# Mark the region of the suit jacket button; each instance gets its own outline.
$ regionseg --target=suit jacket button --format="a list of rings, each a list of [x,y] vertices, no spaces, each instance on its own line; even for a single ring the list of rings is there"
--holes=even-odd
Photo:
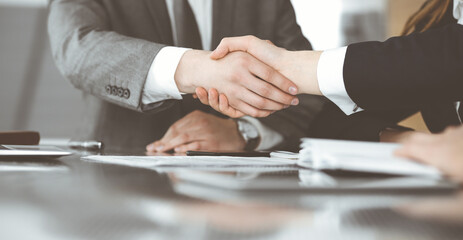
[[[122,97],[120,98],[124,97],[124,92],[123,88],[118,88],[117,96]]]
[[[112,86],[111,89],[111,94],[117,96],[117,92],[118,88],[116,86]]]
[[[129,89],[125,89],[123,95],[123,96],[125,99],[129,99],[130,97],[130,90]]]
[[[112,90],[111,91],[111,86],[109,85],[108,84],[105,88],[105,90],[107,94],[111,94]]]

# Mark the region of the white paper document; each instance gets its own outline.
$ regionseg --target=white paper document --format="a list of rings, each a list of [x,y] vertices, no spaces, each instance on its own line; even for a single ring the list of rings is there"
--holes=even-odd
[[[295,168],[299,167],[317,170],[340,170],[375,173],[393,174],[411,176],[421,176],[437,178],[441,177],[440,173],[435,167],[428,166],[406,159],[396,157],[393,153],[400,146],[399,144],[379,143],[352,141],[335,140],[313,139],[302,139],[301,150],[299,154],[280,152],[277,154],[272,152],[272,157],[241,157],[219,156],[120,156],[98,155],[83,157],[82,160],[144,168],[174,168],[178,167],[199,168],[206,168],[209,170],[229,168],[278,167],[290,167]]]
[[[320,170],[344,170],[364,172],[407,175],[414,175],[440,177],[440,173],[436,168],[418,163],[410,160],[394,156],[394,151],[401,146],[398,144],[353,141],[314,139],[308,139],[302,139],[300,157],[298,163],[299,166]]]
[[[95,155],[91,156],[83,157],[82,160],[130,166],[146,168],[169,167],[262,167],[291,166],[296,166],[297,161],[291,159],[260,157],[239,157],[217,156],[113,156]]]

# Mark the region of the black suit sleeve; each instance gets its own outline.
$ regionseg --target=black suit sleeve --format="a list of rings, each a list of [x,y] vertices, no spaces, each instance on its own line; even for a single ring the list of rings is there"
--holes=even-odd
[[[322,111],[317,115],[312,123],[309,127],[309,130],[306,135],[313,138],[321,138],[364,141],[380,141],[380,133],[387,128],[404,129],[396,124],[417,112],[417,109],[403,109],[391,111],[363,111],[347,116],[337,106],[331,102],[327,102]]]
[[[348,46],[344,67],[344,79],[347,92],[354,102],[364,109],[375,110],[382,109],[415,108],[431,104],[459,101],[463,96],[463,26],[455,23],[431,30],[403,37],[392,38],[384,42],[368,42],[355,44]]]

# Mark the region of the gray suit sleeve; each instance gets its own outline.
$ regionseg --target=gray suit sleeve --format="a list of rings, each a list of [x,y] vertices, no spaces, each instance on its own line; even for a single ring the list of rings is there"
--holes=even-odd
[[[161,110],[169,101],[157,103],[151,106],[144,106],[141,102],[143,89],[150,66],[155,57],[164,45],[125,36],[112,31],[105,10],[97,1],[89,0],[52,0],[49,6],[48,28],[52,52],[57,66],[61,73],[78,89],[123,107],[138,111],[147,111],[153,109]]]
[[[299,151],[300,138],[306,137],[310,126],[314,119],[321,111],[326,102],[326,98],[309,95],[299,95],[300,103],[298,106],[288,108],[288,109],[276,112],[268,117],[260,119],[262,123],[282,135],[285,141],[274,147],[274,149],[282,150]],[[272,40],[275,45],[291,50],[312,50],[311,44],[303,35],[300,26],[297,24],[294,10],[290,0],[281,0],[278,7],[279,11],[275,28],[275,38]]]

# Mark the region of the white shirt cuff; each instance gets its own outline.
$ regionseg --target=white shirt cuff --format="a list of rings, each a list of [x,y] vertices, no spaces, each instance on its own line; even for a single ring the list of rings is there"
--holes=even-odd
[[[458,24],[463,25],[463,0],[454,0],[454,8],[453,15],[456,20],[458,20]]]
[[[189,48],[169,47],[163,47],[156,56],[149,70],[145,84],[142,99],[142,103],[146,105],[170,99],[182,99],[181,93],[179,91],[175,81],[175,75],[177,67],[182,57],[186,51],[190,50]]]
[[[260,138],[260,142],[256,149],[256,151],[262,151],[269,150],[276,146],[282,142],[283,142],[283,136],[279,133],[273,130],[261,123],[258,119],[247,116],[241,118],[254,126],[257,130],[259,134]]]
[[[318,65],[317,74],[320,89],[322,94],[338,106],[346,115],[350,115],[359,111],[363,111],[356,104],[349,96],[347,92],[345,87],[343,75],[344,63],[347,50],[347,47],[344,47],[325,51],[321,54]]]

